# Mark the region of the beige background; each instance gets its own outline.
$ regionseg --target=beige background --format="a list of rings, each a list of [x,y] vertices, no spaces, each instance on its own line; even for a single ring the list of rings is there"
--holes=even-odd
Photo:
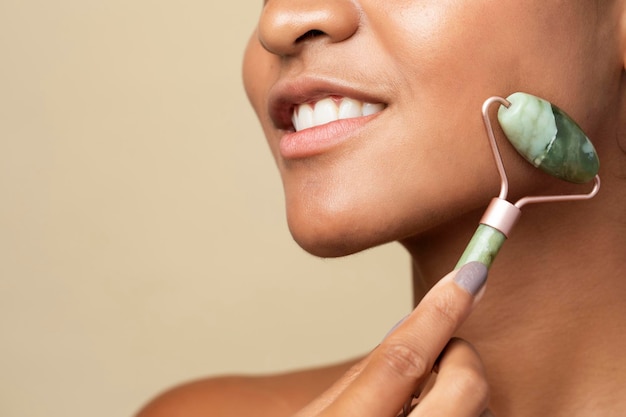
[[[240,64],[243,47],[260,11],[262,1],[62,0],[1,0],[0,5],[0,411],[1,417],[76,416],[102,417],[128,416],[157,391],[183,380],[220,373],[277,371],[344,359],[369,350],[409,308],[409,263],[399,246],[391,245],[343,260],[320,260],[307,255],[292,242],[285,225],[279,179],[240,84]]]

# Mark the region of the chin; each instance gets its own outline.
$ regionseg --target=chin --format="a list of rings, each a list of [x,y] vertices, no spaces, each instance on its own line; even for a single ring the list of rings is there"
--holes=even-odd
[[[293,238],[299,246],[312,255],[325,258],[334,258],[346,256],[396,240],[389,230],[381,230],[379,217],[378,221],[359,218],[352,213],[326,213],[321,216],[319,212],[314,215],[310,213],[298,213],[288,212],[287,218],[289,229]]]
[[[477,220],[475,210],[484,208],[491,198],[478,193],[461,194],[455,198],[450,198],[449,194],[429,195],[422,194],[421,198],[346,199],[340,204],[330,204],[328,199],[310,199],[294,198],[288,199],[287,210],[287,220],[290,232],[299,246],[312,255],[320,257],[331,258],[346,256],[395,241],[402,241],[420,236],[440,226],[453,224],[460,218],[468,216],[473,220]]]
[[[312,255],[323,258],[337,258],[351,255],[369,248],[369,245],[356,245],[354,241],[349,241],[346,239],[339,239],[328,236],[318,236],[304,235],[292,232],[292,236],[298,245],[307,252]]]
[[[312,255],[323,258],[337,258],[351,255],[389,242],[369,239],[370,240],[356,238],[352,235],[342,237],[338,236],[320,235],[313,236],[294,233],[291,234],[298,245],[307,252]]]
[[[391,240],[387,241],[379,239],[368,239],[348,233],[341,235],[333,234],[335,235],[317,233],[315,234],[300,233],[290,228],[293,238],[300,247],[312,255],[323,258],[337,258],[347,256],[390,242]]]

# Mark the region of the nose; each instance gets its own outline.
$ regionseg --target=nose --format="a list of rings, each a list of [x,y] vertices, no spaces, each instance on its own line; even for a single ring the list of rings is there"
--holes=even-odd
[[[352,0],[269,0],[264,7],[258,27],[258,35],[260,42],[267,51],[280,56],[289,56],[297,54],[305,43],[314,39],[325,39],[332,43],[341,42],[351,37],[357,30],[360,20],[360,11]]]

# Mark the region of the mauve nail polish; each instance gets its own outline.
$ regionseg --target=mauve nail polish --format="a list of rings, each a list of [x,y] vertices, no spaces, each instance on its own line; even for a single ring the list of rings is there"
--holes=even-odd
[[[475,297],[487,281],[488,268],[483,264],[474,260],[462,266],[457,272],[454,278],[455,283],[467,291]]]

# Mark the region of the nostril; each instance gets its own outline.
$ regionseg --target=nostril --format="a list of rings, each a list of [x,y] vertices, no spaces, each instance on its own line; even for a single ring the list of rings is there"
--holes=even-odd
[[[321,36],[326,35],[325,32],[315,29],[314,30],[310,30],[305,33],[296,39],[296,43],[298,43],[311,39]]]
[[[268,52],[282,57],[298,55],[306,45],[318,42],[325,43],[339,43],[351,38],[358,30],[361,20],[361,10],[355,6],[356,0],[309,0],[303,1],[273,0],[265,3],[258,26],[257,35],[259,42]]]

